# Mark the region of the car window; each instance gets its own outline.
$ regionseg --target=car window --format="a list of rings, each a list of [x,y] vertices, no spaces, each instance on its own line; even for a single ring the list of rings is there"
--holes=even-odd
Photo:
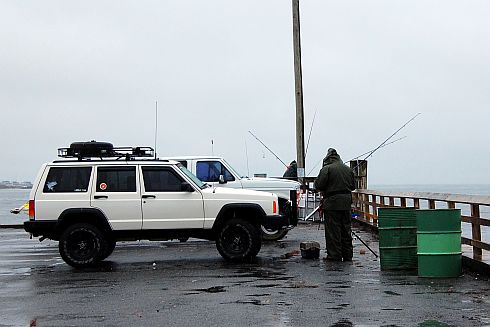
[[[191,172],[185,167],[181,164],[177,164],[178,168],[188,177],[201,189],[203,189],[207,187],[207,184],[204,183],[199,179]]]
[[[234,181],[235,179],[228,169],[222,165],[220,161],[198,161],[196,165],[196,175],[201,181],[208,182],[219,182],[219,176],[223,174],[225,181]]]
[[[43,189],[43,193],[56,193],[79,192],[87,192],[91,173],[91,167],[51,167],[50,169]]]
[[[128,167],[97,167],[97,179],[96,192],[136,192],[136,167],[132,166]]]
[[[184,181],[181,177],[177,175],[173,169],[166,167],[156,167],[149,166],[145,167],[142,167],[145,190],[147,192],[180,192],[182,183]]]

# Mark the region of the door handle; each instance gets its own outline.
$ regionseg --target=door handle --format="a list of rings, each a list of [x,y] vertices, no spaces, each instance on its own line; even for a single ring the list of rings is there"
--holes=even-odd
[[[155,199],[157,197],[154,195],[142,195],[143,200],[144,199],[151,198]]]
[[[95,194],[94,199],[108,199],[108,196],[104,195],[96,195]]]

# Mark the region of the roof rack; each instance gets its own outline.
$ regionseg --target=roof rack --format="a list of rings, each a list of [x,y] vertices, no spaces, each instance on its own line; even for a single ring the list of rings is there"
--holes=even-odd
[[[154,157],[154,149],[150,147],[113,147],[112,143],[91,141],[89,142],[74,142],[67,148],[58,148],[58,157],[67,158],[76,158],[80,160],[92,158],[99,158],[102,160],[105,158],[112,158],[129,160],[133,160],[138,157]]]

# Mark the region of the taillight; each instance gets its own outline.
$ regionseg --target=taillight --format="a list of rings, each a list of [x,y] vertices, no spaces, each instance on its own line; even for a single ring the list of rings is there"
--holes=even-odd
[[[33,200],[29,200],[29,218],[30,220],[34,220],[35,218],[35,201]]]
[[[273,214],[276,214],[277,212],[277,202],[275,201],[273,201]]]

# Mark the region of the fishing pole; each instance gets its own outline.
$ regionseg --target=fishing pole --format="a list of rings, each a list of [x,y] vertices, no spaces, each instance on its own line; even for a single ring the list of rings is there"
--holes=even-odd
[[[370,252],[374,254],[377,259],[378,257],[377,253],[376,253],[357,235],[357,234],[352,231],[350,232],[365,246],[370,250]]]
[[[255,135],[250,131],[248,131],[251,135],[265,147],[268,151],[274,155],[276,159],[278,159],[287,169],[288,165],[283,161],[268,147]]]
[[[363,160],[366,160],[371,156],[380,148],[394,136],[417,117],[418,116],[422,113],[419,112],[404,124],[391,135],[376,148],[369,153]]]
[[[381,147],[384,147],[390,145],[399,141],[407,137],[408,136],[405,136],[400,138],[385,144]],[[347,163],[350,161],[358,159],[358,158],[363,156],[373,151],[374,150],[370,150],[348,161],[343,162],[346,163]],[[314,170],[323,159],[320,159],[315,165],[309,172],[308,175]]]
[[[314,114],[310,128],[307,144],[305,152],[305,160],[308,152],[308,149],[310,141],[312,131],[316,116],[317,112],[317,110],[315,110]]]
[[[372,152],[374,150],[371,150],[349,160],[344,162],[345,163],[355,160],[356,160],[363,156]],[[399,141],[406,138],[408,136],[404,136],[388,143],[385,144],[381,147],[384,147]]]
[[[378,150],[382,147],[394,136],[417,117],[418,116],[422,113],[419,112],[405,123],[392,134],[385,140],[367,155],[363,160],[367,160],[370,157]],[[356,171],[360,165],[360,163],[358,163],[352,170]]]

